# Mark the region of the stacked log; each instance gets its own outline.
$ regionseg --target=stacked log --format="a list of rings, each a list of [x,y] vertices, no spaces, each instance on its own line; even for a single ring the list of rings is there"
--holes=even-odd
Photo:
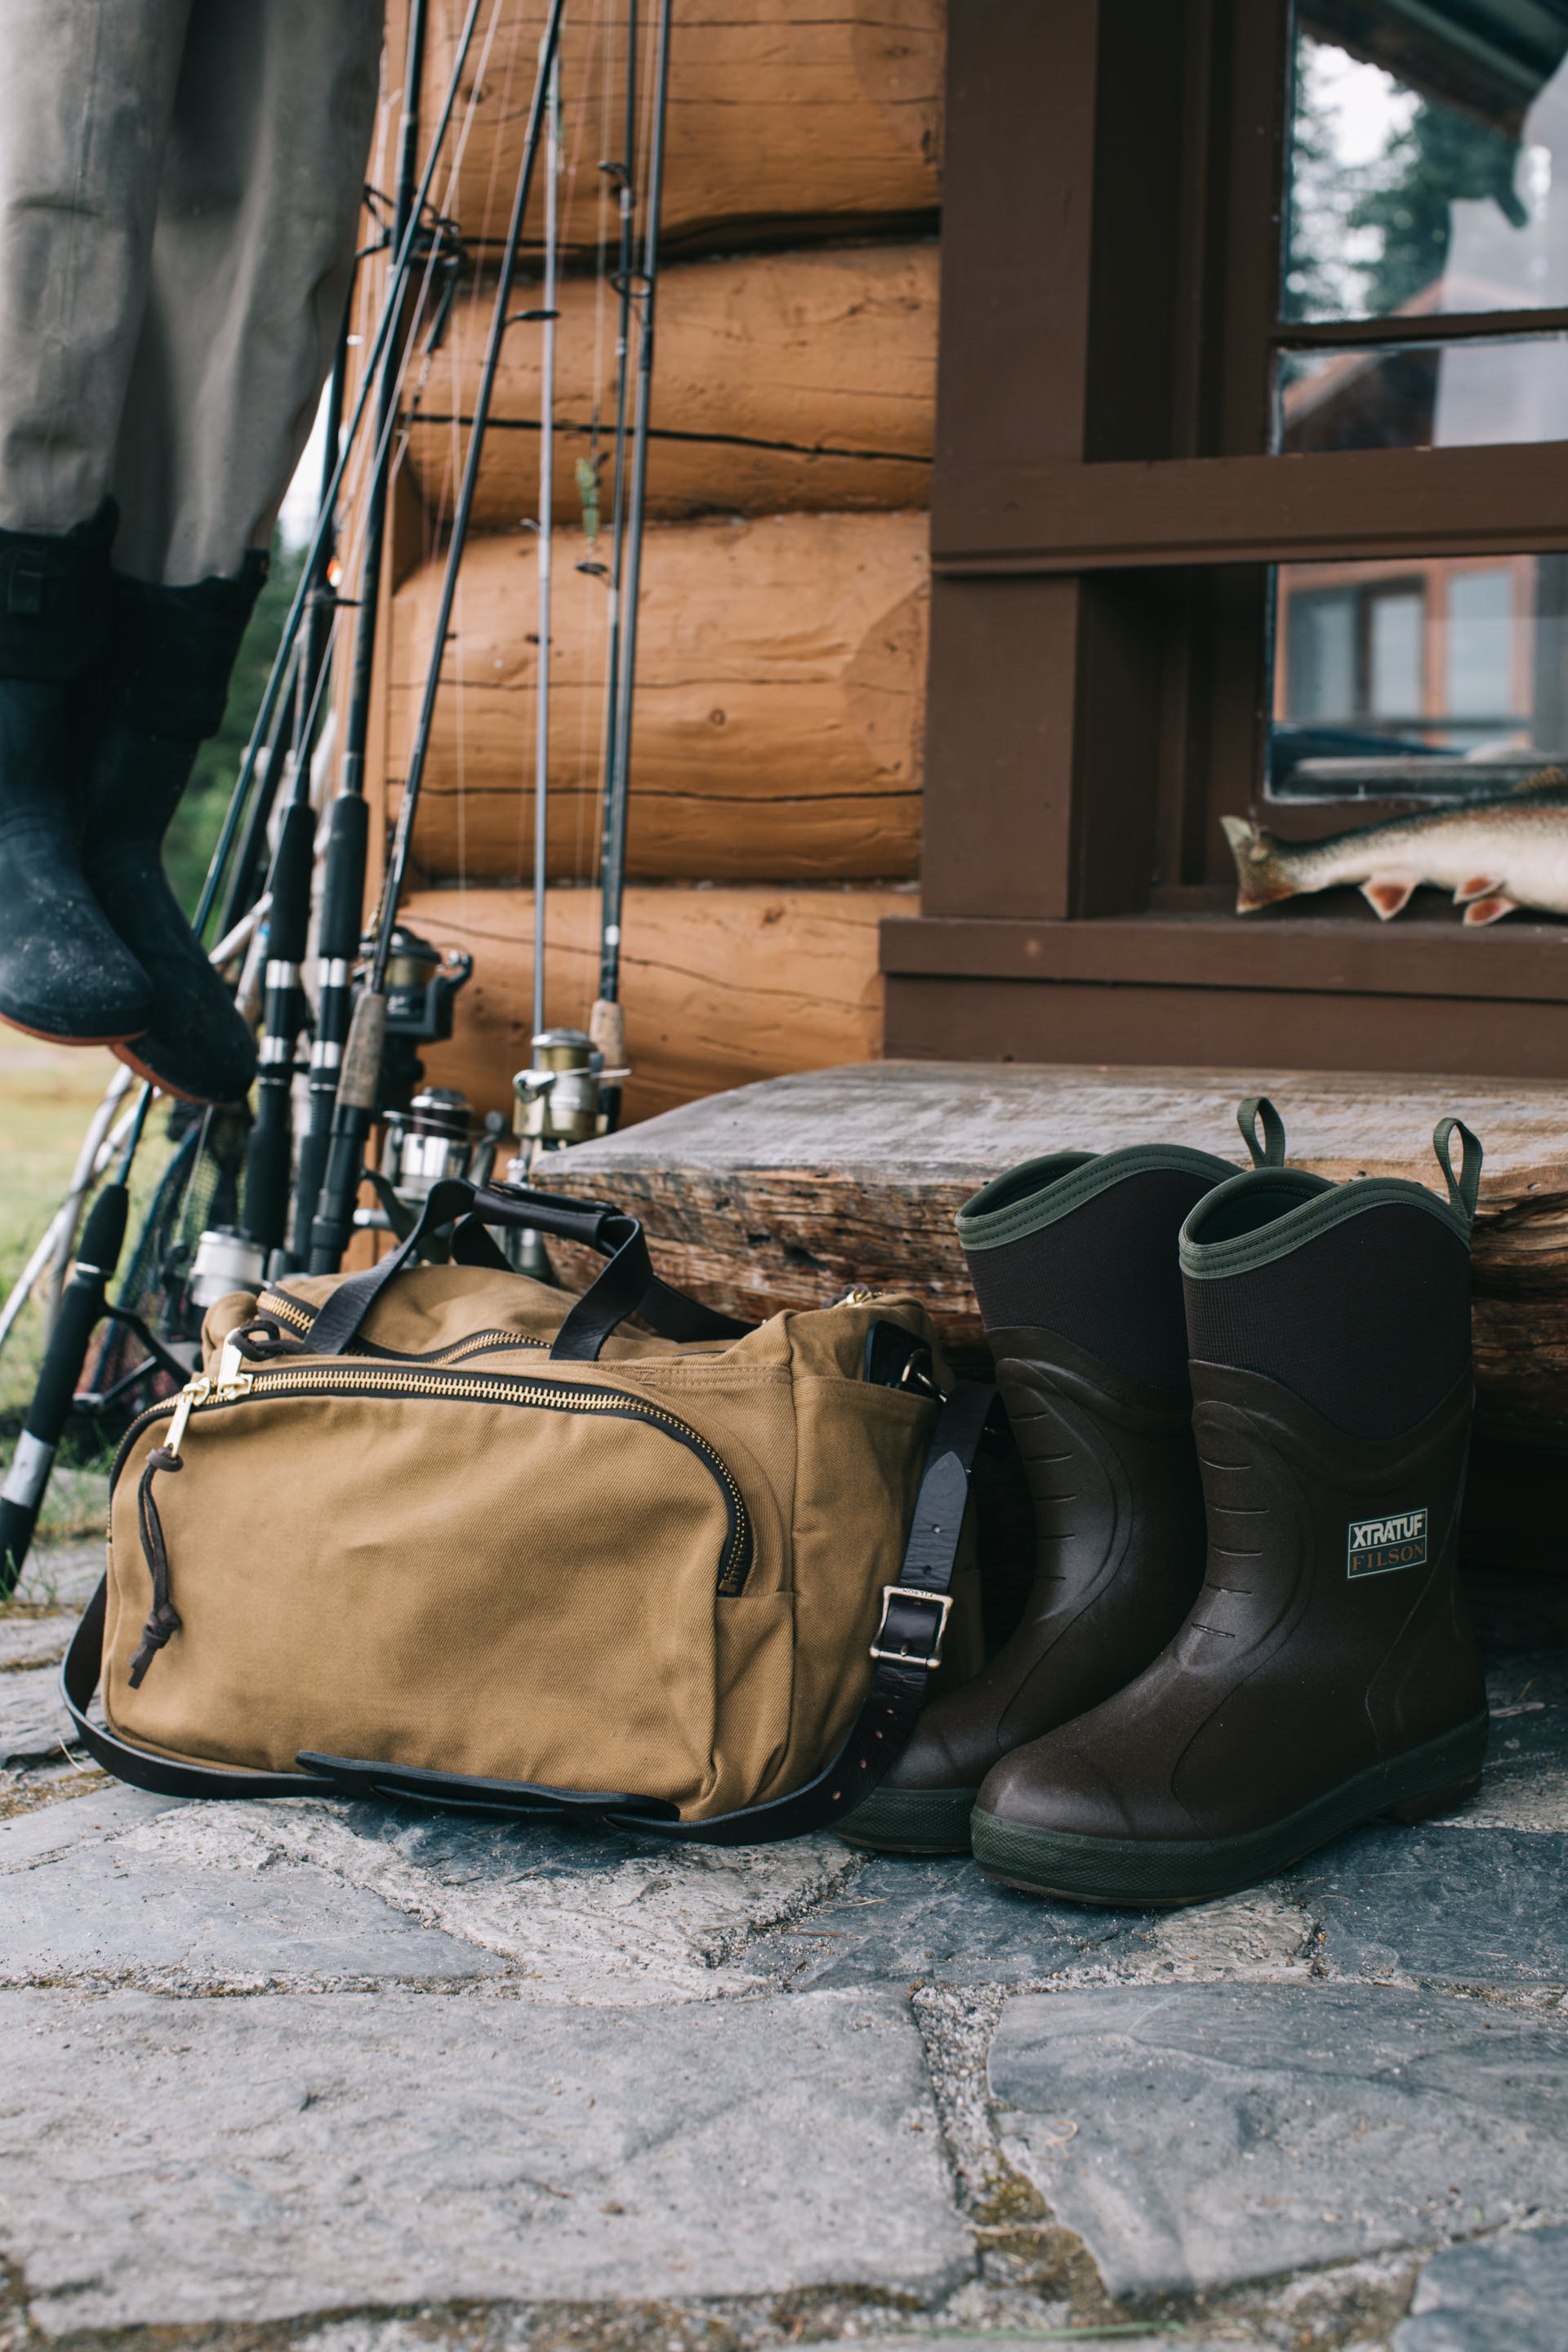
[[[675,0],[662,225],[669,249],[724,247],[927,223],[939,204],[943,15],[940,0]],[[467,130],[460,161],[440,200],[472,247],[498,242],[505,232],[528,113],[546,0],[506,0],[494,19],[489,10],[461,79],[458,123]],[[596,165],[618,152],[625,100],[625,8],[568,11],[562,44],[563,141],[567,160],[561,231],[566,249],[588,259],[606,232],[609,195]],[[465,8],[456,0],[437,0],[432,10],[424,95],[426,121],[433,120],[448,86]]]
[[[784,1071],[867,1061],[879,1052],[881,1014],[875,941],[880,918],[910,911],[907,889],[667,888],[633,887],[626,894],[624,972],[628,1054],[635,1072],[625,1091],[629,1122]],[[466,948],[475,958],[475,973],[458,1001],[462,1016],[451,1045],[426,1053],[434,1077],[464,1089],[478,1110],[511,1112],[510,1076],[530,1060],[528,1012],[533,936],[531,894],[511,889],[414,892],[405,904],[408,921],[440,948]],[[596,892],[561,888],[546,894],[547,998],[551,1021],[584,1026],[598,982],[598,907]]]
[[[648,511],[655,516],[913,509],[927,505],[933,421],[937,247],[932,241],[829,248],[677,265],[662,274],[658,292],[655,419],[648,462]],[[567,279],[559,292],[554,488],[557,515],[582,521],[584,493],[576,467],[589,462],[605,510],[609,508],[616,299],[602,280]],[[513,530],[538,510],[541,344],[538,333],[514,332],[506,342],[474,513],[481,530]],[[445,348],[426,382],[409,438],[409,465],[430,510],[449,510],[464,453],[482,348],[481,318],[459,307]],[[538,302],[534,288],[519,296],[520,309]]]
[[[645,549],[627,868],[634,879],[816,880],[912,877],[919,859],[919,682],[924,667],[925,518],[905,515],[785,517],[651,528]],[[536,541],[532,536],[479,541],[467,559],[415,835],[415,856],[428,879],[520,880],[531,869],[532,748],[538,669]],[[605,688],[604,583],[574,568],[584,553],[581,533],[557,535],[549,819],[552,879],[591,879],[598,868],[596,775],[584,772],[584,747],[596,754]],[[397,598],[390,703],[393,773],[398,773],[426,670],[440,578],[431,566]]]
[[[933,437],[942,0],[675,0],[665,243],[678,257],[660,276],[631,780],[623,992],[637,1076],[626,1106],[637,1117],[749,1079],[876,1055],[881,1044],[877,922],[907,910],[918,858],[927,585],[925,510]],[[519,322],[505,346],[414,837],[416,925],[479,956],[451,1046],[430,1057],[432,1075],[496,1108],[527,1052],[538,619],[541,331]],[[595,889],[600,846],[616,300],[591,264],[607,223],[597,162],[617,152],[625,9],[570,23],[563,53],[564,278],[558,297],[546,1017],[581,1026],[595,992]],[[500,0],[485,53],[469,60],[462,161],[442,195],[478,265],[418,382],[403,478],[420,501],[430,554],[397,588],[384,667],[385,816],[395,818],[412,721],[432,650],[441,533],[465,457],[494,265],[528,109],[543,0]],[[451,69],[457,0],[436,0],[425,98],[429,120]],[[539,308],[536,287],[519,281],[517,310]]]

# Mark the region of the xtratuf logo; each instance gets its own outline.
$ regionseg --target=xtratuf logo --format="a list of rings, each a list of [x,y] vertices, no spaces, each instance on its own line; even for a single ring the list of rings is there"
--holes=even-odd
[[[1352,1578],[1424,1564],[1427,1558],[1428,1511],[1426,1506],[1415,1509],[1350,1522],[1347,1542],[1347,1575]]]

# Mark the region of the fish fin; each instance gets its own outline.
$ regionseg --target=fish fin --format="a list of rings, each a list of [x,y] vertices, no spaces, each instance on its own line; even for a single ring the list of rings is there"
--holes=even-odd
[[[1384,877],[1366,881],[1361,886],[1362,893],[1382,920],[1388,920],[1398,915],[1408,903],[1419,884],[1415,877]]]
[[[1465,907],[1463,920],[1466,927],[1489,924],[1516,910],[1519,903],[1500,892],[1493,895],[1471,900]]]
[[[1288,848],[1265,829],[1241,817],[1226,815],[1220,820],[1236,863],[1237,880],[1237,913],[1244,914],[1298,894],[1299,887],[1287,869]]]
[[[1454,904],[1462,905],[1501,892],[1503,886],[1500,877],[1481,875],[1463,881],[1453,892]]]

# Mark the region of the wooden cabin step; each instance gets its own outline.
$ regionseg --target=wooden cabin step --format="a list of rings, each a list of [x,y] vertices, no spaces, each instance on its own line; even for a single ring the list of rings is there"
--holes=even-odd
[[[1398,1175],[1443,1191],[1429,1139],[1436,1119],[1455,1112],[1480,1137],[1487,1153],[1473,1250],[1478,1378],[1489,1433],[1521,1442],[1568,1444],[1568,1088],[1542,1083],[1247,1070],[1104,1068],[962,1063],[888,1062],[801,1072],[712,1097],[553,1158],[540,1180],[554,1188],[616,1199],[646,1219],[659,1271],[710,1303],[746,1316],[827,1302],[852,1285],[914,1292],[927,1299],[947,1339],[973,1366],[984,1361],[982,1328],[952,1224],[954,1212],[981,1182],[1027,1158],[1065,1148],[1106,1150],[1152,1139],[1181,1141],[1247,1165],[1234,1118],[1237,1101],[1254,1091],[1270,1094],[1288,1123],[1290,1161],[1342,1181],[1359,1175]]]

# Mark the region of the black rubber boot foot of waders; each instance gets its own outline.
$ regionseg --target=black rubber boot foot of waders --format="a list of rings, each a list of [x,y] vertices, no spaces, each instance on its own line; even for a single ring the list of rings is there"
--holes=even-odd
[[[265,558],[254,553],[238,580],[208,580],[190,587],[163,588],[116,577],[109,687],[88,784],[84,871],[114,931],[144,966],[152,983],[154,1008],[142,1034],[115,1048],[122,1060],[165,1091],[201,1103],[231,1103],[244,1099],[255,1077],[258,1058],[253,1036],[180,908],[163,870],[163,837],[190,778],[199,743],[219,729],[233,661],[266,573]]]
[[[873,1851],[922,1854],[962,1854],[970,1852],[970,1819],[978,1789],[902,1789],[883,1787],[878,1789],[836,1824],[837,1834],[847,1843]]]
[[[62,536],[0,530],[0,1018],[29,1034],[72,1045],[108,1044],[137,1034],[151,1015],[153,993],[148,973],[110,929],[85,877],[80,860],[84,791],[98,674],[103,659],[109,608],[109,550],[117,518],[111,503],[89,522]]]
[[[1205,1840],[1116,1839],[1055,1831],[1002,1818],[976,1807],[972,1818],[972,1851],[984,1875],[1017,1890],[1093,1907],[1177,1908],[1232,1895],[1278,1875],[1325,1843],[1382,1816],[1407,1824],[1455,1812],[1476,1794],[1487,1742],[1488,1718],[1483,1713],[1469,1724],[1406,1753],[1366,1769],[1289,1815],[1255,1831]]]

